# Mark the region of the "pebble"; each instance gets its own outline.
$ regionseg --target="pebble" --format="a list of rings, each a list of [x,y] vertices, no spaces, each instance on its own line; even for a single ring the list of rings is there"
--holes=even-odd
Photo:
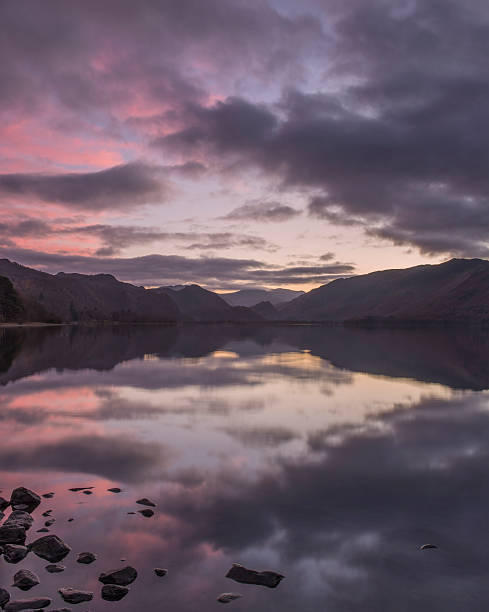
[[[148,518],[152,517],[154,515],[154,511],[150,509],[142,509],[144,510],[139,510],[138,512],[145,517]]]

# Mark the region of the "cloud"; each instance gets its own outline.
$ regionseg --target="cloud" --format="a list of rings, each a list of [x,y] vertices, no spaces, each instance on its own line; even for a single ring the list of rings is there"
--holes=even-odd
[[[284,222],[302,213],[296,209],[287,205],[282,204],[278,202],[265,202],[263,203],[248,203],[236,208],[222,218],[228,220],[247,220],[271,222]]]
[[[291,284],[325,283],[335,278],[351,275],[355,270],[352,264],[338,262],[313,266],[290,266],[281,267],[253,259],[214,257],[189,258],[184,256],[155,254],[132,258],[70,255],[44,252],[18,248],[0,249],[0,254],[32,267],[54,274],[60,271],[94,274],[105,273],[114,275],[118,279],[140,285],[153,286],[186,283],[198,283],[214,288],[234,288],[236,283],[242,282],[271,285],[284,283]]]
[[[119,209],[129,208],[142,204],[161,202],[168,197],[169,186],[158,175],[158,169],[138,162],[134,162],[96,172],[86,173],[70,173],[54,175],[21,173],[0,175],[0,196],[7,197],[38,200],[84,210]]]

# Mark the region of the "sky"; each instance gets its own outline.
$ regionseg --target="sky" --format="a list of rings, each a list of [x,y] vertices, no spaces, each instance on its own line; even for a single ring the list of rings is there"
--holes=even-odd
[[[489,63],[489,4],[479,0],[226,0],[2,0],[0,6],[0,256],[49,272],[113,273],[118,279],[150,287],[194,282],[219,292],[249,287],[284,287],[307,290],[336,278],[388,268],[440,262],[452,257],[489,257]]]

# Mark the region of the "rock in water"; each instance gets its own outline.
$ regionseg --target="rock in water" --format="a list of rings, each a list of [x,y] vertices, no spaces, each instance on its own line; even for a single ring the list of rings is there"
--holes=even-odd
[[[0,589],[0,607],[2,607],[2,608],[9,602],[10,598],[10,594],[5,589],[1,588]]]
[[[116,487],[114,487],[107,489],[109,492],[116,493],[120,493],[122,490],[120,488]]]
[[[94,488],[94,486],[91,486],[87,487],[74,487],[69,489],[69,491],[76,492],[92,489]]]
[[[80,563],[85,564],[89,564],[93,562],[97,559],[96,555],[90,552],[83,552],[78,554],[77,558],[77,562]]]
[[[45,517],[49,517],[51,515],[52,511],[52,509],[50,509],[42,513],[42,516]]]
[[[147,509],[143,509],[138,511],[141,515],[147,518],[149,518],[153,516],[154,515],[154,511],[148,508]]]
[[[14,582],[12,586],[14,586],[24,591],[29,590],[40,583],[39,579],[36,574],[29,570],[23,569],[25,570],[19,570],[14,576]]]
[[[122,599],[129,591],[128,587],[111,584],[102,586],[101,595],[102,599],[109,601],[118,601]]]
[[[48,564],[45,568],[47,572],[52,573],[58,573],[62,572],[67,568],[63,565],[59,564]]]
[[[20,505],[26,506],[27,511],[30,513],[34,511],[41,503],[41,499],[39,495],[28,489],[24,487],[18,487],[12,492],[11,496],[10,503],[13,509]]]
[[[432,544],[425,544],[420,547],[420,550],[435,549],[439,548],[436,545]]]
[[[4,547],[4,558],[7,563],[15,564],[21,561],[25,558],[28,553],[28,549],[26,546],[11,544],[6,544]]]
[[[231,593],[222,593],[217,599],[218,602],[223,603],[229,603],[234,600],[241,598],[242,596],[241,594]]]
[[[33,523],[33,519],[31,515],[25,511],[19,510],[13,510],[4,523],[4,527],[11,526],[18,526],[23,527],[26,531],[29,530]]]
[[[72,549],[56,535],[48,535],[40,538],[29,544],[28,548],[34,552],[38,556],[52,563],[59,562],[67,556]]]
[[[53,518],[51,518],[44,523],[45,527],[49,527],[53,525],[55,523],[55,519]]]
[[[259,572],[255,570],[248,569],[240,564],[234,563],[226,575],[226,577],[241,583],[253,584],[275,588],[280,583],[284,576],[273,571],[263,571]]]
[[[167,569],[159,568],[155,568],[154,570],[155,574],[159,577],[164,577],[167,573],[168,570]]]
[[[4,606],[4,612],[19,612],[23,610],[37,610],[49,607],[51,604],[52,600],[48,598],[30,598],[28,599],[12,600]]]
[[[45,527],[41,528],[35,531],[38,533],[44,533],[49,532],[49,529]]]
[[[59,588],[58,591],[65,602],[69,603],[74,604],[90,601],[93,599],[93,592],[86,591],[70,588]]]
[[[144,505],[152,507],[156,507],[156,503],[155,503],[147,498],[142,498],[138,500],[135,502],[141,505]]]
[[[9,501],[0,496],[0,512],[6,509],[9,505]]]
[[[99,581],[106,585],[109,584],[123,586],[127,586],[133,582],[137,577],[137,573],[136,569],[130,566],[126,566],[126,567],[119,569],[114,570],[100,574]]]
[[[0,545],[9,543],[12,544],[19,544],[24,545],[26,538],[26,531],[24,527],[16,525],[4,525],[0,527]]]
[[[50,493],[42,494],[42,496],[43,498],[50,499],[54,497],[55,493],[53,492],[48,492]]]

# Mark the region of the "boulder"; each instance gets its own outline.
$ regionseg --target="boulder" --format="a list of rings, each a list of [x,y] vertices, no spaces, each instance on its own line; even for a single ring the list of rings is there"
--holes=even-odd
[[[7,563],[15,564],[18,563],[24,559],[28,553],[28,548],[22,545],[6,544],[4,547],[4,558]]]
[[[10,599],[10,594],[5,589],[1,588],[0,589],[0,607],[2,607],[2,608],[7,604]]]
[[[29,530],[33,523],[33,519],[31,515],[25,511],[19,510],[13,510],[4,523],[4,526],[19,526],[23,527],[26,531]]]
[[[36,574],[29,570],[24,569],[18,571],[14,576],[14,582],[12,586],[16,587],[24,591],[29,590],[40,583],[40,581]]]
[[[93,598],[93,592],[86,591],[70,588],[59,588],[58,591],[65,602],[75,604],[91,601]]]
[[[28,548],[38,556],[52,563],[58,562],[64,559],[69,553],[71,549],[65,542],[55,535],[49,535],[40,538],[29,544]]]
[[[226,575],[226,577],[241,583],[252,584],[264,586],[275,589],[284,577],[285,576],[273,571],[258,571],[249,569],[240,564],[234,563]]]
[[[128,587],[111,584],[102,586],[101,595],[102,599],[109,601],[118,601],[125,597],[129,591]]]
[[[31,513],[40,505],[41,499],[39,495],[32,491],[24,487],[18,487],[12,492],[11,496],[10,503],[13,509],[20,505],[26,507],[27,512]]]
[[[104,584],[109,584],[123,586],[127,586],[133,582],[137,577],[137,573],[136,569],[130,566],[125,567],[120,569],[112,570],[108,572],[101,573],[98,580]]]
[[[2,525],[0,528],[0,545],[5,544],[19,544],[24,545],[26,538],[26,531],[24,527],[17,525]]]
[[[27,599],[13,600],[8,603],[4,606],[4,612],[19,612],[25,610],[37,610],[41,609],[46,608],[51,605],[52,600],[48,598],[29,598]]]

